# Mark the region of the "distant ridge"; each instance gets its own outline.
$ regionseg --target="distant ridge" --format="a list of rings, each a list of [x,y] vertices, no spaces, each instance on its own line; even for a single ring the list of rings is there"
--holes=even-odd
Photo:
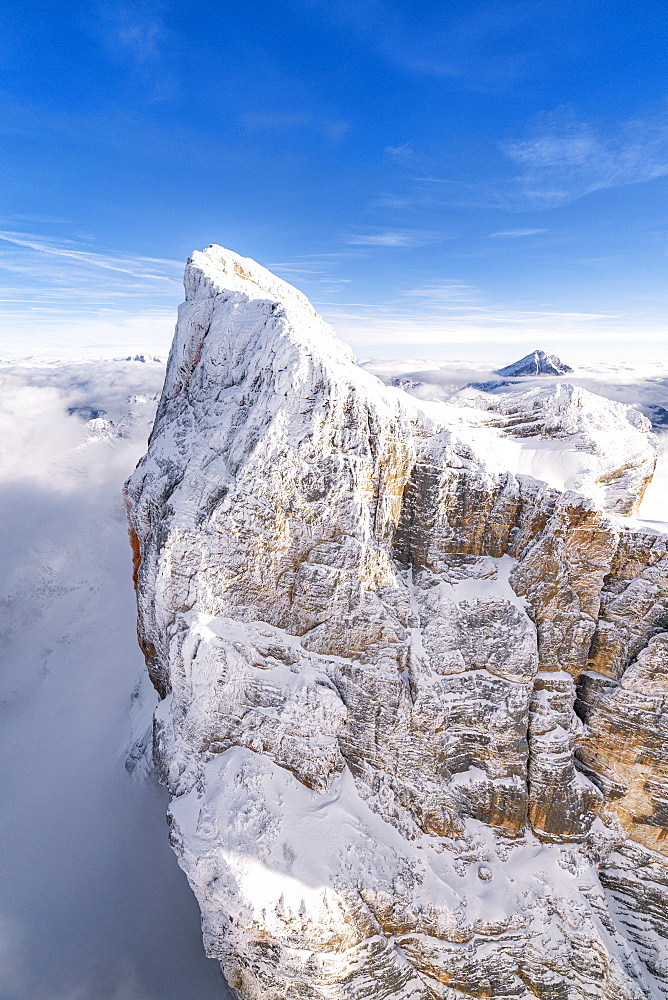
[[[528,375],[560,375],[570,373],[574,370],[564,363],[555,355],[549,355],[541,350],[536,350],[523,358],[501,369],[495,371],[495,374],[507,377],[514,377]]]
[[[134,361],[143,363],[152,362],[156,362],[163,363],[163,359],[159,357],[149,354],[138,354],[134,355],[121,357],[113,360],[128,361]]]

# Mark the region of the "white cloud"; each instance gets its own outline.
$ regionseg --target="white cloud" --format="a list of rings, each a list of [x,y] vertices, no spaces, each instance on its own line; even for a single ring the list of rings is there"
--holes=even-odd
[[[89,6],[88,29],[109,54],[132,75],[141,78],[146,94],[156,102],[174,97],[179,91],[175,72],[176,56],[179,41],[164,19],[165,5],[164,0],[94,0]]]
[[[361,234],[349,237],[347,241],[348,245],[357,246],[398,247],[414,247],[421,246],[441,238],[445,239],[447,237],[439,237],[430,232],[411,230],[389,230],[382,232]]]
[[[11,216],[12,222],[17,222],[38,223],[75,225],[74,220],[57,216],[32,214],[15,214]]]
[[[513,176],[489,180],[461,179],[433,175],[412,177],[416,187],[405,202],[412,205],[483,207],[512,211],[545,210],[575,201],[598,190],[648,182],[668,176],[668,100],[656,104],[625,121],[588,121],[579,117],[573,108],[565,107],[541,114],[529,125],[527,137],[507,140],[498,144],[499,152],[518,170]],[[518,229],[491,234],[496,236],[531,235],[535,231]]]
[[[315,303],[319,310],[342,338],[358,353],[390,352],[394,356],[422,351],[447,355],[456,346],[461,358],[493,345],[522,344],[531,349],[546,343],[555,345],[554,350],[574,348],[580,350],[583,344],[596,345],[599,352],[604,344],[606,356],[629,357],[629,343],[646,345],[643,349],[651,352],[665,340],[665,325],[656,317],[553,308],[549,305],[526,308],[496,300],[481,289],[455,278],[408,289],[384,301],[372,303]]]
[[[415,150],[411,144],[407,142],[396,146],[390,145],[386,146],[383,152],[385,159],[389,162],[401,167],[408,169],[426,171],[433,168],[433,163],[431,157]]]
[[[0,932],[0,995],[6,1000],[45,997],[55,1000],[177,1000],[187,996],[216,1000],[227,996],[217,964],[204,959],[197,905],[168,845],[164,794],[150,783],[134,784],[123,766],[131,734],[132,691],[145,669],[135,638],[136,609],[121,486],[145,447],[152,403],[133,403],[139,410],[137,423],[125,421],[125,437],[91,438],[85,420],[68,415],[68,407],[92,404],[117,422],[131,394],[154,395],[160,388],[164,367],[154,364],[100,362],[96,364],[0,365],[0,544],[3,555],[0,594],[3,639],[0,654],[0,754],[3,775]],[[147,725],[155,695],[146,684],[142,696]]]
[[[414,245],[413,239],[406,234],[395,232],[387,232],[378,234],[363,234],[352,237],[347,241],[351,245],[382,246],[409,246]]]
[[[387,158],[401,164],[411,164],[414,160],[416,155],[412,147],[409,143],[406,143],[396,146],[389,145],[385,147],[384,154]]]
[[[496,232],[489,234],[489,238],[520,238],[549,232],[549,230],[540,228],[536,229],[527,228],[523,229],[515,229]]]
[[[121,255],[103,254],[79,249],[70,241],[56,241],[48,238],[38,237],[23,233],[0,231],[0,241],[7,242],[36,252],[69,259],[91,267],[97,267],[130,275],[137,278],[171,282],[175,282],[175,269],[182,268],[181,262],[165,259],[150,258],[139,256],[126,257]]]
[[[533,311],[453,302],[451,306],[406,312],[384,310],[380,305],[370,306],[355,303],[317,306],[324,317],[359,356],[398,357],[421,354],[425,357],[451,357],[455,350],[457,357],[473,359],[494,352],[501,361],[500,347],[507,353],[507,345],[522,345],[523,353],[547,343],[558,353],[577,353],[579,357],[628,360],[630,355],[659,357],[665,340],[665,326],[659,323],[644,325],[640,334],[635,318],[595,313],[559,311],[555,310]]]
[[[505,142],[501,147],[504,154],[522,169],[517,181],[520,193],[534,207],[548,207],[572,200],[601,189],[646,182],[668,175],[668,102],[662,102],[644,113],[623,122],[590,122],[580,119],[572,108],[558,108],[537,118],[528,139]]]
[[[439,308],[445,305],[449,307],[475,302],[480,303],[481,297],[479,290],[469,284],[458,282],[453,280],[437,284],[427,285],[404,291],[404,295],[422,300],[423,304]],[[476,308],[480,308],[479,304]]]

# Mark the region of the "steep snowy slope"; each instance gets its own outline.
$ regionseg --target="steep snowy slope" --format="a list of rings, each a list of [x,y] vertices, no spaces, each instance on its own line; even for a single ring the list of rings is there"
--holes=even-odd
[[[638,411],[626,405],[610,401],[567,383],[527,388],[521,385],[493,393],[467,388],[452,396],[449,403],[464,408],[472,428],[481,424],[488,434],[490,427],[499,429],[493,449],[498,467],[538,478],[560,490],[576,490],[594,499],[601,508],[622,515],[629,515],[637,510],[656,463],[656,441],[650,434],[651,422]],[[479,412],[474,418],[471,410]]]
[[[668,775],[661,755],[668,615],[668,538],[631,530],[619,515],[634,510],[653,468],[655,443],[641,415],[568,386],[493,397],[467,390],[448,403],[419,400],[361,370],[301,294],[253,262],[214,246],[190,257],[185,294],[150,446],[126,488],[137,575],[140,642],[161,701],[155,716],[154,754],[169,793],[171,840],[201,905],[205,944],[243,1000],[394,998],[637,998],[667,996],[665,820]]]

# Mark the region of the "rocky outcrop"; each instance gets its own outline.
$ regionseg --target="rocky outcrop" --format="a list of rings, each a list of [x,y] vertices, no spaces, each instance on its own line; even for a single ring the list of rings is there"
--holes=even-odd
[[[666,778],[661,754],[668,618],[665,537],[633,532],[618,515],[634,509],[653,468],[653,443],[643,416],[569,386],[491,397],[467,389],[448,404],[419,401],[365,373],[301,294],[253,262],[214,246],[191,257],[186,270],[186,290],[150,446],[126,488],[136,563],[140,642],[161,701],[154,719],[154,756],[169,793],[171,840],[201,905],[205,944],[243,1000],[484,997],[633,998],[668,996]]]

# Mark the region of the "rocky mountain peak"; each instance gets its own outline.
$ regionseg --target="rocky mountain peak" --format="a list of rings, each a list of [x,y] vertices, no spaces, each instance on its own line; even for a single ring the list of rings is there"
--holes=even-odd
[[[258,297],[259,292],[275,300],[288,302],[294,307],[302,307],[311,314],[316,315],[312,306],[303,293],[250,258],[246,258],[218,245],[213,244],[204,250],[193,252],[186,265],[185,279],[186,301],[200,295],[200,287],[203,282],[208,284],[218,292],[222,290],[246,292],[250,298]]]
[[[555,355],[549,355],[544,351],[537,349],[519,360],[501,369],[495,371],[495,374],[505,377],[512,377],[546,375],[554,376],[570,373],[574,370],[564,363]]]
[[[162,398],[148,449],[125,488],[136,569],[140,643],[161,701],[154,722],[154,757],[170,795],[170,839],[200,904],[207,953],[217,958],[240,1000],[362,1000],[444,1000],[460,996],[629,999],[662,996],[668,987],[668,871],[665,835],[668,770],[656,748],[664,741],[665,633],[668,627],[668,538],[634,531],[620,515],[632,511],[653,471],[655,451],[647,420],[629,408],[563,385],[495,396],[467,389],[449,403],[419,400],[363,371],[302,294],[251,261],[214,246],[191,256]]]

